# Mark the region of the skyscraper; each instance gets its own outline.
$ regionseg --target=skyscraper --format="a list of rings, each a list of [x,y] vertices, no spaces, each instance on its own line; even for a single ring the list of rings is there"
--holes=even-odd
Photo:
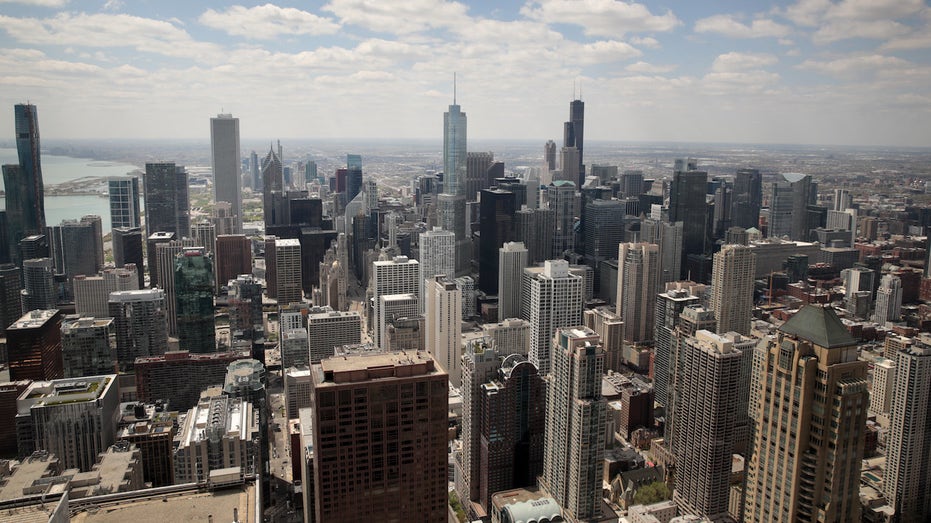
[[[277,239],[274,244],[275,268],[275,274],[274,281],[269,282],[275,286],[275,294],[278,303],[282,306],[303,301],[301,259],[301,246],[298,239]]]
[[[129,177],[115,177],[108,180],[110,210],[112,228],[124,228],[140,227],[141,223],[140,214],[139,191],[139,177],[131,176]]]
[[[531,339],[529,359],[543,375],[551,371],[552,341],[557,328],[581,324],[584,295],[583,277],[570,273],[568,261],[560,260],[547,260],[542,267],[531,267],[523,270],[521,288],[521,317],[531,323]]]
[[[212,167],[214,178],[215,202],[230,202],[234,225],[233,233],[239,233],[242,229],[242,190],[241,161],[239,129],[239,118],[233,118],[231,114],[220,114],[210,120],[212,161]]]
[[[39,131],[36,106],[29,104],[15,104],[14,109],[16,140],[19,165],[3,165],[4,186],[8,188],[18,188],[18,190],[7,190],[5,207],[10,234],[9,238],[11,243],[15,243],[26,236],[45,233],[44,187],[41,166]]]
[[[714,257],[711,304],[710,309],[714,311],[717,324],[716,332],[721,334],[731,331],[746,335],[750,335],[750,323],[753,315],[754,295],[754,285],[756,265],[756,255],[751,247],[733,244],[724,246]]]
[[[456,102],[455,91],[455,83],[453,104],[448,107],[448,111],[444,113],[444,139],[443,162],[444,173],[443,186],[443,193],[464,196],[467,161],[467,117]]]
[[[632,342],[649,341],[653,336],[656,295],[659,289],[659,251],[657,245],[644,243],[621,243],[619,247],[618,262],[617,307],[617,315],[623,319],[625,327],[625,340]]]
[[[166,300],[164,291],[160,289],[141,289],[143,290],[118,291],[110,294],[108,302],[109,316],[113,318],[113,329],[115,334],[116,356],[120,371],[129,371],[133,369],[136,358],[154,356],[164,354],[168,347],[168,328]]]
[[[216,283],[218,288],[225,286],[239,275],[252,273],[252,243],[250,239],[240,233],[235,235],[221,235],[216,237]]]
[[[128,228],[114,227],[111,231],[113,259],[114,265],[118,268],[131,264],[135,265],[138,282],[138,288],[143,288],[145,275],[144,268],[143,245],[143,240],[142,231],[139,226]]]
[[[585,171],[583,153],[584,155],[584,102],[578,99],[570,101],[570,112],[569,119],[564,125],[564,147],[575,147],[578,152],[578,180],[573,180],[580,188],[584,183]],[[564,164],[561,168],[565,171],[566,167]]]
[[[547,200],[548,206],[555,214],[555,227],[553,235],[553,243],[550,258],[555,259],[563,258],[565,251],[575,251],[575,232],[574,228],[575,220],[579,213],[580,202],[576,190],[576,186],[573,182],[565,181],[555,181],[547,187]]]
[[[770,199],[769,236],[779,238],[786,236],[793,240],[808,241],[807,205],[814,202],[816,196],[811,176],[799,173],[783,173],[781,178],[772,184],[772,191]]]
[[[22,282],[22,272],[20,268],[10,263],[0,264],[0,333],[6,332],[5,329],[22,315],[22,304],[21,300]]]
[[[549,140],[545,143],[544,150],[544,166],[547,171],[551,172],[556,170],[556,153],[557,149],[556,144],[553,140]]]
[[[466,175],[463,193],[467,201],[471,202],[476,201],[479,192],[490,187],[492,182],[488,177],[488,172],[494,161],[494,154],[490,152],[467,152],[466,169]]]
[[[873,321],[882,325],[899,320],[901,316],[901,308],[903,297],[902,286],[902,282],[900,278],[892,274],[886,274],[881,278],[879,287],[876,293],[875,312],[874,311]]]
[[[355,154],[347,154],[347,171],[346,190],[347,202],[351,202],[361,192],[363,179],[362,160],[361,155]]]
[[[479,271],[479,288],[488,295],[497,295],[499,273],[498,269],[499,255],[498,251],[504,243],[512,240],[514,232],[514,214],[516,210],[515,193],[497,188],[493,188],[480,191],[480,230],[478,259]]]
[[[278,208],[276,204],[276,200],[282,198],[283,184],[283,166],[280,158],[271,145],[269,151],[264,158],[261,163],[263,203],[263,217],[266,226],[283,224],[287,222],[287,217],[283,216],[283,210]]]
[[[931,477],[931,406],[931,338],[924,334],[912,345],[895,353],[895,377],[892,393],[890,425],[886,447],[886,465],[883,483],[887,501],[895,510],[895,521],[903,523],[925,521],[931,512],[931,491],[927,488]]]
[[[157,232],[171,232],[182,238],[188,236],[190,231],[190,211],[188,181],[188,176],[185,168],[170,162],[163,163],[147,163],[144,179],[145,217],[147,235],[151,235]]]
[[[499,250],[498,287],[498,318],[500,322],[508,318],[516,318],[520,317],[521,297],[521,277],[524,268],[528,267],[528,251],[524,244],[519,242],[505,242]]]
[[[705,249],[707,213],[706,195],[707,189],[707,172],[695,170],[695,165],[694,161],[677,160],[670,191],[669,208],[669,223],[683,222],[682,251],[682,271],[686,266],[685,260],[689,254],[703,254]],[[687,275],[680,272],[680,277],[685,279]]]
[[[681,273],[682,259],[682,243],[684,226],[682,222],[667,223],[663,221],[646,218],[641,221],[641,230],[640,241],[655,244],[659,247],[660,259],[659,282],[663,284],[678,281]]]
[[[435,276],[426,283],[424,300],[425,304],[425,316],[426,346],[443,369],[447,372],[450,382],[453,386],[459,387],[461,380],[460,362],[461,358],[461,339],[462,293],[455,281],[442,276]]]
[[[403,256],[399,256],[389,260],[373,262],[372,282],[374,303],[372,331],[375,345],[384,348],[382,336],[382,327],[386,324],[388,319],[385,315],[381,305],[381,297],[400,294],[412,294],[419,300],[421,273],[419,262]]]
[[[704,285],[687,282],[667,283],[664,292],[658,294],[656,304],[656,312],[654,318],[654,368],[653,372],[655,397],[656,401],[664,406],[668,406],[669,397],[671,393],[673,364],[672,360],[673,348],[673,335],[679,322],[680,315],[687,306],[701,304],[699,295],[704,291]]]
[[[553,340],[553,372],[547,376],[547,407],[543,473],[540,479],[540,486],[557,501],[572,521],[585,521],[601,514],[602,476],[606,435],[605,431],[607,404],[601,393],[604,355],[599,338],[592,330],[582,326],[559,328]]]
[[[174,268],[175,293],[179,344],[182,349],[195,353],[211,353],[216,351],[215,321],[213,297],[214,288],[213,267],[211,256],[205,254],[201,248],[186,248],[176,256]]]
[[[584,215],[582,237],[584,241],[583,246],[583,251],[585,263],[596,268],[601,261],[613,259],[618,245],[625,240],[625,210],[623,202],[616,200],[599,200],[588,202],[583,210]]]
[[[456,275],[456,238],[454,233],[435,226],[434,228],[418,235],[420,247],[419,258],[421,269],[421,291],[424,287],[424,282],[438,275],[445,275],[451,278]]]
[[[75,378],[116,372],[115,355],[115,343],[112,326],[113,318],[97,318],[69,316],[62,322],[62,350],[64,378]]]
[[[754,422],[752,456],[747,463],[745,522],[836,521],[856,521],[860,520],[859,481],[868,406],[867,362],[858,360],[858,344],[831,308],[806,304],[770,338],[765,348],[755,352],[750,411]]]
[[[447,481],[447,426],[448,392],[447,376],[428,355],[421,352],[351,355],[326,359],[312,367],[313,437],[313,479],[307,478],[304,484],[314,486],[314,501],[314,520],[332,523],[367,521],[446,521],[448,500]],[[340,427],[355,427],[355,437],[340,439],[331,437],[339,432]],[[397,416],[396,408],[405,414]]]
[[[27,259],[23,263],[23,289],[21,295],[21,306],[23,313],[39,309],[52,309],[57,302],[58,294],[54,281],[53,264],[50,258]]]
[[[681,393],[676,405],[677,426],[689,428],[680,432],[672,449],[676,459],[676,484],[673,497],[682,512],[708,518],[713,522],[727,516],[731,471],[738,417],[742,354],[729,339],[701,329],[692,337],[687,338],[682,349],[681,364],[679,368]]]
[[[188,238],[180,241],[174,240],[155,244],[155,255],[156,263],[155,272],[158,276],[158,288],[165,290],[167,318],[169,326],[169,335],[176,338],[178,334],[176,287],[176,257],[185,247],[194,247],[194,241]]]
[[[62,313],[56,309],[28,311],[19,319],[7,328],[7,342],[8,362],[11,381],[26,379],[37,381],[63,378],[63,368],[61,348],[61,331]]]
[[[310,312],[307,317],[307,330],[309,337],[309,351],[311,363],[318,363],[324,359],[333,356],[336,347],[361,343],[362,322],[359,313],[354,311],[335,311],[331,309],[325,308],[320,312]]]
[[[760,211],[762,207],[762,176],[758,169],[738,169],[735,178],[732,205],[732,225],[746,229],[759,226]]]

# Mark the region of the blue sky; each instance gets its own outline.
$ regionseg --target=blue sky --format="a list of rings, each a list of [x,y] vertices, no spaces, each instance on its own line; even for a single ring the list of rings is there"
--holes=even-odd
[[[39,106],[41,132],[47,138],[209,138],[209,118],[222,110],[240,118],[244,138],[441,138],[443,112],[451,101],[453,71],[458,73],[458,101],[468,115],[470,139],[559,139],[575,85],[586,102],[586,139],[613,140],[909,145],[931,146],[931,9],[925,0],[798,0],[794,2],[555,0],[449,2],[440,0],[330,0],[310,2],[244,3],[162,0],[0,0],[0,101],[0,136],[13,137],[12,103],[28,100]]]

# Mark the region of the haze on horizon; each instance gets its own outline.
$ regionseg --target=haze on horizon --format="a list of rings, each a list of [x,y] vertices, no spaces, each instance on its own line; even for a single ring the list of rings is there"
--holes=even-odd
[[[223,111],[240,118],[243,141],[277,136],[331,139],[441,139],[443,113],[452,101],[452,73],[458,72],[457,100],[469,118],[469,140],[561,140],[569,102],[577,92],[586,103],[586,141],[927,146],[931,128],[931,10],[925,0],[800,0],[792,2],[624,2],[612,0],[533,0],[503,4],[487,1],[400,0],[369,5],[361,0],[232,5],[216,1],[179,3],[70,0],[0,0],[0,113],[0,142],[13,138],[13,104],[28,101],[37,105],[43,139],[209,139],[209,118]]]

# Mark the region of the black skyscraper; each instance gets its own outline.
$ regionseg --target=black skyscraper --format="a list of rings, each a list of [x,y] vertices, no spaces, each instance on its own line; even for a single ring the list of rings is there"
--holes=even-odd
[[[577,99],[570,102],[570,118],[564,125],[564,147],[574,147],[578,150],[579,164],[579,179],[576,186],[581,187],[584,183],[585,172],[584,165],[583,149],[584,137],[584,102]]]
[[[144,181],[145,211],[146,231],[149,236],[157,232],[169,232],[174,233],[179,237],[188,237],[190,230],[190,213],[188,183],[188,176],[183,166],[176,166],[175,163],[147,163]]]
[[[734,225],[745,229],[759,226],[759,217],[762,204],[762,178],[760,172],[755,169],[739,169],[736,174],[734,185],[732,221]]]
[[[499,249],[506,242],[513,241],[514,231],[514,216],[516,209],[515,193],[495,188],[480,191],[480,236],[478,261],[479,265],[479,288],[489,295],[496,295],[498,291],[498,275]]]
[[[141,228],[137,227],[115,228],[112,231],[112,242],[114,262],[116,267],[123,267],[127,264],[135,264],[140,289],[144,288],[143,251],[143,240]]]
[[[682,260],[683,273],[679,276],[686,277],[687,269],[687,257],[691,254],[704,254],[707,214],[706,194],[707,190],[707,172],[703,171],[693,170],[694,164],[690,161],[687,166],[678,160],[670,190],[669,215],[669,223],[683,221]]]
[[[44,233],[45,225],[44,198],[44,189],[41,169],[39,131],[35,105],[19,104],[14,106],[16,139],[19,165],[4,165],[2,169],[6,194],[6,208],[10,245],[16,245],[20,239],[30,235]]]

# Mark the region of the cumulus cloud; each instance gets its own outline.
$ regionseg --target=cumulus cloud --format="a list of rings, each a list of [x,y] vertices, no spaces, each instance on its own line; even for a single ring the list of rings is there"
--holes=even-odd
[[[14,3],[34,6],[43,7],[61,7],[69,3],[69,0],[0,0],[0,3]]]
[[[653,49],[657,49],[661,47],[660,42],[656,38],[650,37],[643,37],[633,36],[629,38],[630,43],[643,47]]]
[[[669,10],[662,14],[653,14],[645,4],[612,0],[533,0],[520,9],[524,16],[550,24],[555,23],[574,24],[583,27],[586,34],[593,36],[616,36],[632,33],[669,31],[681,25],[681,21]]]
[[[739,72],[749,70],[760,69],[766,66],[772,65],[778,62],[778,58],[774,55],[762,53],[752,53],[731,52],[719,55],[714,61],[712,65],[712,71],[719,73]]]
[[[748,38],[781,37],[787,36],[790,32],[790,28],[769,19],[758,18],[754,20],[748,25],[740,21],[732,15],[716,15],[698,20],[695,25],[695,31],[699,33],[714,33],[733,38]]]
[[[861,55],[844,57],[831,60],[805,60],[796,67],[800,69],[810,70],[826,74],[842,76],[867,72],[871,73],[892,68],[898,69],[908,67],[911,63],[898,57],[876,54]]]
[[[468,9],[463,3],[440,0],[396,0],[389,2],[372,2],[365,0],[330,0],[322,9],[335,15],[342,23],[361,27],[378,32],[394,34],[408,34],[439,27],[449,27],[466,21]]]
[[[259,39],[272,39],[281,35],[316,35],[333,34],[339,30],[339,25],[330,19],[318,16],[312,13],[294,8],[283,8],[270,3],[249,8],[240,5],[232,6],[221,12],[209,8],[197,19],[201,24],[227,33],[231,35]]]
[[[656,74],[669,73],[676,69],[677,65],[661,65],[651,64],[643,61],[639,61],[625,67],[626,71],[637,73]]]

